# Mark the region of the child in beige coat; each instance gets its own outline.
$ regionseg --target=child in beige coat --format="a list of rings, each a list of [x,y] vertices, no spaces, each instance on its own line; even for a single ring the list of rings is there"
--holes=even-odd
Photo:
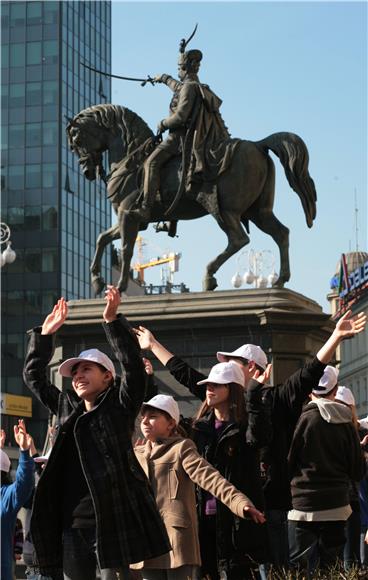
[[[239,491],[199,454],[195,445],[190,439],[184,438],[178,433],[179,409],[175,400],[171,396],[157,395],[142,406],[141,429],[147,444],[135,447],[137,458],[150,481],[160,513],[166,527],[172,548],[168,554],[136,564],[133,568],[143,568],[142,572],[144,580],[193,580],[198,577],[201,562],[198,535],[195,489],[195,484],[208,491],[226,505],[238,517],[250,517],[257,523],[263,523],[265,519],[262,513],[257,510],[248,497]]]

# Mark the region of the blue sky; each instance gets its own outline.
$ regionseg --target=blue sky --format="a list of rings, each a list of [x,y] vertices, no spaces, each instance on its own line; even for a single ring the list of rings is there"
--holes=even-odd
[[[124,2],[112,0],[112,73],[130,76],[142,76],[169,73],[176,77],[179,40],[188,36],[198,21],[198,30],[190,46],[201,49],[204,54],[199,78],[223,99],[222,114],[232,136],[257,141],[277,131],[295,132],[306,142],[310,155],[310,172],[315,182],[318,196],[316,221],[312,229],[307,228],[299,198],[289,187],[278,159],[274,158],[276,169],[275,215],[290,229],[291,280],[286,286],[315,300],[328,312],[327,295],[330,281],[341,253],[356,250],[367,252],[367,3],[363,2]],[[194,221],[179,223],[177,240],[155,233],[152,228],[142,234],[147,243],[145,249],[146,259],[168,251],[181,252],[180,271],[174,276],[177,283],[184,282],[193,291],[200,291],[206,263],[225,248],[226,238],[211,216]],[[141,87],[139,83],[112,80],[112,102],[134,109],[155,131],[158,122],[167,115],[171,92],[165,85]],[[244,271],[246,257],[232,258],[216,273],[220,291],[231,288],[231,278],[239,267]],[[249,249],[273,252],[278,270],[278,248],[271,239],[251,224]],[[146,275],[147,282],[160,283],[160,268],[152,268]],[[358,209],[358,236],[356,232],[355,196]]]

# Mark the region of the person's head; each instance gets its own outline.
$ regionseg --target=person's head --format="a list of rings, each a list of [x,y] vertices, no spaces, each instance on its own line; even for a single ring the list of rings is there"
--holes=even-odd
[[[114,384],[116,373],[113,363],[107,355],[97,349],[91,349],[81,352],[79,356],[74,358],[68,359],[60,365],[58,372],[63,376],[72,378],[72,384],[73,388],[79,397],[86,402],[93,403],[100,393],[101,393]]]
[[[352,392],[348,387],[342,386],[338,386],[335,397],[335,401],[344,405],[350,408],[352,413],[352,419],[353,423],[357,430],[359,429],[359,424],[356,411],[355,400],[354,396]]]
[[[193,49],[180,53],[178,63],[178,75],[180,80],[184,80],[187,74],[196,74],[198,73],[203,55],[201,51],[197,49]]]
[[[262,374],[263,374],[267,366],[267,358],[265,353],[259,346],[251,344],[246,344],[231,352],[218,351],[216,355],[219,362],[233,361],[238,364],[242,371],[244,376],[244,387],[247,388],[249,382],[254,376],[257,370]]]
[[[0,450],[0,459],[1,481],[1,485],[8,485],[12,483],[11,475],[10,474],[11,466],[11,462],[7,454],[1,449]]]
[[[172,396],[164,395],[156,395],[147,402],[143,404],[141,411],[141,430],[144,437],[149,441],[154,442],[158,439],[171,437],[177,431],[180,418],[179,406]]]
[[[334,400],[337,392],[338,386],[338,375],[339,371],[334,367],[327,365],[322,376],[319,381],[318,386],[312,389],[312,398],[323,398],[331,400]]]
[[[238,422],[242,422],[246,416],[244,394],[244,377],[243,372],[238,364],[234,361],[230,361],[217,364],[211,370],[207,379],[198,382],[197,385],[206,384],[206,398],[198,412],[196,418],[198,419],[206,414],[210,409],[221,410],[228,414],[229,419]]]

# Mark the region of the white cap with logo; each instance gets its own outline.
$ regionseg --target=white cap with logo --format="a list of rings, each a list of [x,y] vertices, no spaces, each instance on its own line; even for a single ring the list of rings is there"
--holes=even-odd
[[[313,388],[312,392],[316,395],[323,395],[327,394],[332,391],[335,386],[337,385],[337,381],[339,372],[335,367],[329,366],[326,366],[323,374],[319,382],[317,387]]]
[[[245,378],[243,373],[240,367],[237,363],[233,361],[223,362],[215,365],[210,371],[208,378],[198,382],[197,384],[199,385],[207,383],[223,384],[236,383],[243,387],[245,386]]]
[[[0,465],[1,471],[3,471],[7,473],[10,471],[11,463],[9,458],[7,454],[1,449],[0,450]]]
[[[171,418],[175,420],[176,424],[178,424],[180,420],[180,414],[179,407],[177,403],[173,397],[168,395],[159,394],[155,396],[148,401],[144,402],[142,407],[148,406],[164,411],[169,414]]]
[[[98,364],[102,366],[107,370],[111,372],[114,378],[116,377],[116,373],[114,365],[110,358],[104,353],[97,349],[88,349],[80,353],[78,357],[68,359],[62,363],[59,367],[58,372],[63,376],[67,377],[71,377],[73,375],[71,373],[74,366],[81,362],[89,361]]]
[[[242,358],[253,362],[265,370],[268,364],[266,355],[262,349],[259,346],[251,344],[245,344],[240,347],[232,352],[223,352],[221,351],[217,352],[217,358],[220,362],[224,362],[230,357]]]

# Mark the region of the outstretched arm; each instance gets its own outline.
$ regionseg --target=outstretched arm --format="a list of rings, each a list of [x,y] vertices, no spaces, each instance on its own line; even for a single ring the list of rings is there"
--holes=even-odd
[[[330,337],[318,352],[317,357],[321,363],[327,364],[331,361],[338,345],[344,340],[348,338],[352,338],[364,330],[367,318],[366,314],[361,311],[358,315],[352,316],[352,311],[348,310],[338,321],[334,330]]]
[[[181,384],[188,388],[194,395],[204,401],[206,394],[206,387],[203,385],[197,385],[197,382],[203,380],[206,376],[191,367],[184,361],[169,351],[160,343],[158,341],[150,331],[142,326],[139,326],[138,329],[134,329],[138,339],[140,346],[142,350],[150,350],[162,364],[166,366],[174,378]]]
[[[167,74],[162,74],[154,77],[154,82],[159,83],[163,83],[167,85],[174,93],[180,85],[180,81]]]

